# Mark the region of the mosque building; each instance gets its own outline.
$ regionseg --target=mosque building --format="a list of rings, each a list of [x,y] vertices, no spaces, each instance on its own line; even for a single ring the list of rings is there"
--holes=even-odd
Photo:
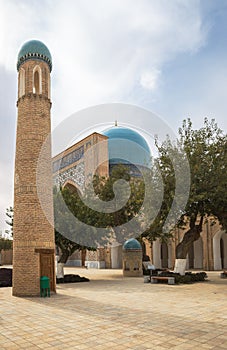
[[[82,192],[87,183],[85,182],[91,180],[89,175],[94,173],[100,176],[108,177],[111,173],[114,167],[119,164],[123,165],[128,171],[132,178],[137,178],[141,176],[141,172],[146,170],[149,167],[151,155],[149,146],[144,137],[135,130],[127,127],[119,126],[116,120],[115,125],[105,130],[101,133],[94,132],[57,155],[53,159],[53,181],[55,186],[64,188],[66,187],[73,191],[77,189]],[[75,252],[68,261],[68,265],[79,266],[83,263],[89,267],[103,268],[105,267],[122,268],[122,245],[116,242],[107,248],[98,248],[97,251],[87,251],[85,261],[81,256],[81,252]]]
[[[131,176],[135,178],[141,176],[141,172],[149,166],[151,154],[148,144],[142,135],[137,131],[130,128],[119,126],[115,121],[115,125],[105,130],[101,133],[94,132],[85,138],[59,154],[53,158],[53,172],[54,184],[58,186],[82,189],[86,182],[86,174],[90,173],[92,167],[97,170],[98,175],[107,177],[117,164],[122,164],[128,169]],[[219,270],[227,267],[227,236],[217,223],[211,218],[207,218],[203,226],[203,230],[198,240],[193,243],[188,254],[186,269],[196,269]],[[87,251],[85,256],[81,259],[81,252],[75,252],[68,260],[67,265],[72,266],[80,266],[84,264],[89,267],[100,268],[122,268],[122,253],[124,250],[121,244],[116,242],[106,248],[98,248],[97,251]],[[180,229],[176,228],[173,239],[170,239],[167,243],[156,240],[152,245],[145,241],[143,245],[143,256],[147,256],[157,268],[174,268],[176,247],[183,237],[184,231]],[[95,155],[86,157],[86,150],[95,146]],[[106,161],[102,163],[103,156]]]
[[[131,176],[135,178],[141,175],[141,171],[150,167],[150,149],[146,140],[140,133],[132,128],[124,127],[115,123],[115,125],[101,132],[94,132],[53,157],[52,164],[53,184],[57,186],[66,187],[82,190],[89,179],[89,175],[94,173],[107,178],[116,164],[122,164],[128,168]],[[19,78],[18,92],[21,116],[29,115],[32,104],[36,103],[34,109],[35,113],[32,122],[38,125],[40,119],[44,124],[49,114],[50,105],[50,72],[52,68],[52,59],[48,48],[42,43],[38,41],[30,41],[23,46],[19,54],[17,66],[19,71]],[[227,268],[227,236],[218,223],[214,224],[209,218],[205,223],[199,239],[192,244],[188,257],[187,268],[214,270]],[[80,266],[84,264],[92,268],[122,268],[122,245],[116,243],[106,248],[99,248],[95,251],[87,251],[81,260],[81,252],[77,251],[69,258],[67,264],[73,266]],[[175,229],[174,238],[165,243],[157,240],[151,245],[144,241],[143,255],[147,255],[157,268],[165,267],[174,268],[176,246],[181,239],[184,232],[179,229]],[[50,229],[50,241],[47,246],[52,248],[52,232]],[[44,244],[41,238],[37,249],[43,249]],[[37,140],[44,140],[45,132],[42,133]],[[30,74],[28,81],[25,74]],[[21,128],[23,138],[23,124]],[[29,136],[31,139],[36,134]]]

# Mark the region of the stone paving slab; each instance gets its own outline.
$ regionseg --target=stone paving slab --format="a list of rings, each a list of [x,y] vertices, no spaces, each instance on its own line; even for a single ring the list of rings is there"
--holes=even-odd
[[[121,270],[90,270],[70,268],[65,268],[66,273],[74,273],[90,278],[91,282],[58,285],[56,295],[52,295],[51,298],[23,298],[13,297],[11,288],[0,288],[0,305],[1,309],[0,320],[0,349],[89,349],[102,350],[110,348],[120,350],[129,349],[133,350],[200,349],[227,349],[227,280],[219,279],[220,272],[208,272],[209,281],[190,285],[176,285],[143,283],[143,278],[123,278]]]

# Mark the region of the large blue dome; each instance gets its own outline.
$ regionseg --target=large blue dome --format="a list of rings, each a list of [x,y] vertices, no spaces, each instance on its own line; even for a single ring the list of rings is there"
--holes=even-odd
[[[149,167],[150,161],[150,150],[148,145],[146,141],[138,132],[133,130],[129,128],[124,127],[114,126],[104,131],[103,134],[109,138],[108,142],[109,160],[110,164],[128,164],[130,163],[136,165]]]
[[[49,50],[45,44],[40,41],[36,40],[31,40],[27,42],[21,47],[21,48],[18,55],[17,66],[17,70],[19,70],[20,65],[24,63],[26,60],[37,59],[45,61],[49,66],[51,72],[52,68],[52,58]]]

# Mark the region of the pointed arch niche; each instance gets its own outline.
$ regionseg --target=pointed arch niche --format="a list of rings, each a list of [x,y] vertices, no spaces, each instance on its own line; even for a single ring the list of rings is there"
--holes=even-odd
[[[214,266],[214,270],[219,270],[226,269],[227,267],[227,235],[224,231],[220,230],[214,235],[213,240],[213,250]]]
[[[63,185],[62,187],[63,189],[66,188],[72,193],[77,193],[77,191],[80,195],[81,194],[81,190],[78,187],[73,181],[69,180],[67,180]]]
[[[18,90],[19,94],[19,98],[23,96],[24,94],[25,96],[25,71],[22,67],[19,72],[19,88]]]
[[[42,94],[42,72],[40,66],[35,66],[35,68],[33,70],[33,93],[36,94]]]

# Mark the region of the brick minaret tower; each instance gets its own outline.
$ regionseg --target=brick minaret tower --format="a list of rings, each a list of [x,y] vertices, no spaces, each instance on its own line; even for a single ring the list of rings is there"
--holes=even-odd
[[[52,291],[56,292],[54,253],[55,246],[54,239],[54,229],[47,218],[41,206],[37,192],[37,169],[38,161],[43,144],[50,132],[50,110],[51,106],[50,95],[50,74],[52,66],[51,56],[47,47],[41,41],[33,40],[24,44],[19,52],[17,64],[18,76],[18,100],[17,105],[18,109],[17,132],[15,166],[14,201],[14,216],[13,257],[13,295],[18,296],[35,296],[39,295],[40,285],[40,277],[45,275],[49,277]],[[53,217],[52,177],[51,162],[51,141],[45,143],[43,167],[39,171],[42,176],[42,190],[44,194],[45,208],[47,208],[49,219]]]

